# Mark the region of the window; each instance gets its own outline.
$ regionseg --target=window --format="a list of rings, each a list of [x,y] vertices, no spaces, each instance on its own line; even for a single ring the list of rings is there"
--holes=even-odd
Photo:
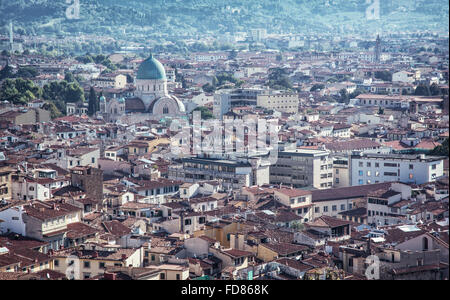
[[[371,163],[369,162],[367,162],[366,165],[367,167],[371,167]]]
[[[352,203],[348,204],[348,209],[351,210],[352,208],[352,204],[350,204]]]
[[[59,266],[59,260],[56,260],[55,258],[54,262],[54,266]]]
[[[99,262],[99,267],[100,269],[104,269],[105,267],[105,262]]]
[[[363,184],[363,180],[361,179],[359,179],[358,182],[359,185],[362,185]]]
[[[359,172],[359,176],[363,176],[363,174],[364,174],[362,170],[359,170],[358,174]]]
[[[363,162],[359,162],[359,167],[363,167]]]
[[[433,164],[432,167],[433,170],[435,170],[437,165],[435,164]]]
[[[367,171],[367,176],[371,176],[371,171]]]
[[[336,169],[336,174],[339,174],[339,169]]]
[[[345,204],[341,204],[340,209],[341,211],[345,210]]]
[[[379,167],[379,163],[375,163],[375,167],[379,168],[377,167]]]
[[[332,211],[337,211],[337,205],[333,205],[332,207]]]
[[[160,279],[163,280],[165,279],[165,274],[164,273],[160,273]]]
[[[84,268],[90,268],[90,262],[89,261],[85,261],[84,264]]]
[[[384,172],[384,176],[397,176],[397,173],[393,172]]]
[[[324,212],[328,212],[328,206],[324,206],[323,209]]]
[[[409,164],[409,168],[410,170],[414,169],[414,165],[413,164]]]
[[[156,260],[155,255],[151,255],[151,261],[155,261]]]
[[[95,157],[92,157],[91,160],[92,163],[95,163]]]
[[[305,213],[307,213],[308,212],[308,208],[304,208],[303,211]]]
[[[181,278],[180,274],[176,274],[176,280],[180,280]]]
[[[423,251],[427,251],[428,249],[428,239],[425,237],[424,236],[422,242],[423,248],[422,246],[423,250]]]
[[[315,207],[315,213],[320,213],[320,207]]]

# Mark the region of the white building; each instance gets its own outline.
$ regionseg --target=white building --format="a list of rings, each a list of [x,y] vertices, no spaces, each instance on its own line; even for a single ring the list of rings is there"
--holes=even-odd
[[[433,181],[438,178],[443,176],[443,157],[435,157],[422,155],[374,154],[365,153],[365,154],[356,153],[351,156],[350,167],[350,181],[352,186],[384,182],[390,182],[397,181],[407,183],[421,184]]]

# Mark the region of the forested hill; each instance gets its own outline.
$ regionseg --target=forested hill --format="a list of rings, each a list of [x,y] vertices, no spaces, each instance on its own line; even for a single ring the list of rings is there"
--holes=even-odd
[[[195,36],[201,34],[247,31],[253,28],[265,28],[270,32],[318,33],[323,32],[351,33],[357,31],[375,32],[379,31],[424,30],[437,30],[448,31],[449,0],[380,0],[380,18],[376,20],[367,20],[366,11],[370,5],[364,0],[78,0],[80,4],[79,19],[67,19],[65,10],[72,4],[67,4],[65,0],[0,0],[0,33],[7,34],[7,25],[11,20],[21,33],[32,34],[53,33],[60,34],[77,32],[117,35],[124,35],[128,33],[170,36]]]

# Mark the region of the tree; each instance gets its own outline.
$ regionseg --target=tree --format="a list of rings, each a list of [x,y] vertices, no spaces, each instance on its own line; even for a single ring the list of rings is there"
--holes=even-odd
[[[41,94],[40,88],[35,85],[32,81],[27,79],[18,78],[16,79],[6,79],[0,88],[0,101],[7,101],[14,104],[23,105],[27,103],[31,100],[38,98]]]
[[[73,82],[77,81],[76,80],[75,77],[71,72],[67,72],[65,75],[65,76],[64,80],[70,83]]]
[[[342,88],[344,89],[341,89],[339,93],[340,95],[340,101],[338,102],[344,103],[348,103],[349,99],[349,95],[346,89]]]
[[[93,87],[91,87],[90,90],[89,94],[88,111],[88,115],[90,116],[92,116],[99,110],[97,109],[99,105],[97,102],[99,102],[99,100]]]
[[[325,88],[325,85],[323,84],[315,84],[311,87],[310,92],[318,91],[316,90],[321,90]]]
[[[229,60],[233,60],[237,58],[238,53],[237,51],[233,49],[230,53],[229,56]]]
[[[292,83],[291,82],[288,76],[289,74],[288,70],[283,68],[271,68],[270,70],[269,68],[269,73],[268,80],[269,78],[268,86],[273,89],[287,89],[289,90],[293,89]]]
[[[193,110],[193,112],[198,111],[202,112],[201,113],[201,117],[203,121],[204,120],[213,119],[214,117],[213,113],[207,108],[203,106],[199,106]]]
[[[13,71],[12,73],[13,68],[7,64],[1,71],[0,69],[0,81],[4,79],[11,78],[15,77],[14,76]]]
[[[379,71],[375,72],[375,78],[380,79],[384,81],[392,81],[392,73],[388,71],[384,70],[385,71]]]
[[[429,96],[431,95],[430,88],[428,85],[423,84],[419,84],[416,88],[414,94],[418,96]]]
[[[431,150],[429,154],[431,155],[442,156],[449,156],[449,138],[446,138],[442,144],[436,147],[432,150]]]
[[[16,78],[32,78],[36,77],[39,73],[34,67],[29,67],[25,66],[27,67],[22,67],[18,69],[17,73],[15,75]]]
[[[434,83],[430,86],[429,91],[430,89],[430,94],[433,96],[438,96],[442,95],[442,92],[439,86],[435,83]]]
[[[203,91],[209,93],[211,93],[215,91],[215,87],[209,83],[206,83],[206,84],[202,86]]]
[[[54,103],[50,102],[46,102],[42,107],[45,111],[46,110],[50,111],[51,118],[53,119],[61,117],[63,115],[59,110]]]

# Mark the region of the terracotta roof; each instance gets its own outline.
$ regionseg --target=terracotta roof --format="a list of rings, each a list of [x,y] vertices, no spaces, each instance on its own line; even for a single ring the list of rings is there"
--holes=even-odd
[[[351,224],[351,222],[323,215],[324,216],[319,217],[312,221],[307,223],[306,222],[307,226],[316,227],[330,227],[332,228],[346,225]]]
[[[274,189],[274,191],[281,193],[289,197],[297,197],[302,196],[311,195],[311,191],[307,191],[299,189],[282,188],[280,189]]]
[[[349,199],[361,197],[366,197],[369,192],[384,189],[388,190],[391,186],[392,183],[388,182],[380,183],[375,184],[354,186],[348,187],[327,189],[323,190],[312,190],[312,201],[315,202],[327,201],[343,199]]]
[[[117,237],[121,237],[127,234],[131,233],[131,229],[127,227],[120,222],[116,220],[112,220],[114,221],[110,221],[104,222],[102,223],[105,228],[107,231],[109,233]]]
[[[290,254],[302,251],[305,251],[309,249],[309,247],[302,245],[293,244],[289,243],[277,242],[278,243],[270,242],[272,243],[268,243],[260,244],[260,245],[269,249],[275,252],[279,255],[284,256],[286,256]]]

